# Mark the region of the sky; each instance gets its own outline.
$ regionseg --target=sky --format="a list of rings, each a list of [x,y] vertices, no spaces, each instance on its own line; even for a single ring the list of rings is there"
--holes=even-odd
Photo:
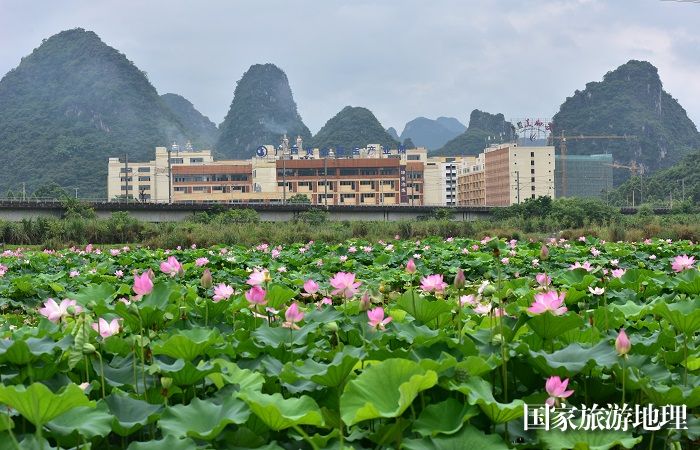
[[[302,119],[314,133],[346,105],[369,107],[385,127],[395,127],[400,134],[406,122],[418,117],[454,116],[466,125],[472,109],[504,114],[506,118],[550,118],[573,91],[584,89],[587,82],[601,80],[604,74],[631,59],[647,60],[657,67],[666,91],[678,100],[698,126],[700,119],[700,3],[656,0],[343,0],[216,0],[198,1],[168,0],[0,0],[0,75],[12,69],[44,39],[65,29],[80,27],[96,32],[104,42],[122,52],[141,69],[160,93],[174,92],[185,97],[216,124],[220,124],[229,109],[236,83],[251,64],[273,62],[286,72]]]

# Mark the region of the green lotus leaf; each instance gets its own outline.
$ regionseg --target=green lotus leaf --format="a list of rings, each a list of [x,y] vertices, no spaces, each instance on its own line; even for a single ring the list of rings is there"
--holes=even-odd
[[[271,284],[266,292],[267,306],[275,309],[279,309],[289,304],[292,299],[296,297],[297,292],[283,285],[277,284]]]
[[[453,307],[448,303],[442,300],[429,300],[421,296],[413,290],[409,289],[401,295],[397,303],[398,307],[405,311],[421,323],[427,324],[441,315],[441,314],[450,312]]]
[[[509,403],[501,403],[495,400],[493,396],[491,384],[479,377],[469,377],[466,381],[459,384],[454,383],[449,386],[449,389],[461,392],[467,396],[468,403],[471,405],[478,405],[485,414],[495,423],[504,423],[522,416],[524,412],[524,402],[518,399],[514,400]]]
[[[110,414],[104,401],[99,401],[95,407],[77,407],[60,415],[45,425],[56,435],[65,437],[75,433],[88,439],[91,439],[98,436],[103,437],[108,435],[111,430],[112,415]]]
[[[332,361],[327,364],[319,363],[311,359],[304,361],[303,365],[299,366],[293,366],[295,372],[298,377],[305,379],[324,386],[335,387],[343,383],[362,356],[363,352],[361,348],[347,346],[340,352],[336,353]]]
[[[85,307],[92,302],[103,307],[111,302],[115,294],[115,290],[112,284],[106,282],[99,284],[95,284],[89,285],[81,289],[76,293],[71,293],[63,295],[66,298],[77,300],[77,303]]]
[[[696,331],[700,329],[700,297],[697,297],[693,300],[681,301],[673,303],[660,302],[655,306],[654,311],[670,322],[673,327],[689,336],[690,336]]]
[[[169,435],[160,440],[153,440],[145,442],[132,442],[127,448],[127,450],[188,450],[198,448],[195,442],[189,438],[180,439],[172,435]]]
[[[105,398],[105,402],[112,416],[111,423],[112,430],[120,436],[127,436],[137,431],[147,424],[154,422],[159,417],[159,413],[162,409],[162,405],[154,405],[141,400],[130,397],[128,394],[118,390],[114,390],[110,395]]]
[[[277,393],[271,395],[250,391],[238,395],[242,400],[246,402],[254,414],[270,428],[277,431],[299,425],[305,425],[324,426],[324,422],[321,411],[315,401],[310,397],[305,395],[298,398],[294,398],[284,399],[282,395]]]
[[[424,369],[416,362],[403,359],[389,359],[373,364],[363,371],[358,377],[347,384],[340,400],[340,408],[342,420],[349,426],[364,420],[381,417],[386,418],[398,417],[409,407],[419,392],[429,389],[437,383],[437,374],[433,371]]]
[[[691,295],[695,295],[700,294],[700,270],[684,270],[683,272],[676,276],[676,280],[678,283],[675,289],[680,292],[685,293]]]
[[[68,348],[72,342],[72,335],[67,335],[57,342],[48,337],[38,338],[31,337],[24,340],[0,340],[0,362],[8,362],[15,365],[26,365],[36,360],[45,355],[52,355],[56,349],[64,350]]]
[[[221,359],[216,359],[212,361],[213,366],[219,370],[209,374],[206,376],[220,389],[229,384],[238,385],[241,392],[254,391],[260,392],[265,381],[264,377],[261,373],[252,371],[248,369],[242,369],[232,362]]]
[[[546,449],[557,450],[577,449],[598,450],[606,450],[618,446],[622,448],[630,449],[643,440],[642,436],[636,437],[630,432],[614,431],[603,431],[569,430],[563,431],[556,429],[538,430],[538,436]]]
[[[70,384],[59,394],[52,393],[43,383],[33,383],[29,387],[21,386],[0,386],[0,402],[16,410],[30,422],[36,426],[40,427],[64,413],[78,407],[85,406],[95,407],[95,402],[89,401],[80,387],[75,384]]]
[[[0,413],[0,432],[10,430],[15,427],[14,426],[14,422],[13,420],[8,414]]]
[[[299,330],[292,330],[288,328],[278,327],[271,327],[266,323],[261,326],[251,333],[255,340],[269,347],[275,348],[289,346],[290,343],[294,345],[302,345],[306,343],[306,339],[308,335],[315,327],[306,325]]]
[[[405,440],[402,448],[409,450],[462,450],[466,449],[491,450],[506,450],[509,448],[500,436],[495,434],[486,434],[472,426],[468,425],[463,427],[459,433],[448,436],[440,436],[421,439]]]
[[[539,369],[543,373],[549,375],[554,374],[562,376],[572,376],[580,372],[588,366],[599,366],[610,368],[614,365],[620,363],[620,358],[617,354],[612,343],[603,340],[593,347],[584,347],[577,343],[571,344],[563,348],[552,353],[528,351],[531,357],[528,362]]]
[[[544,313],[534,316],[527,322],[527,326],[535,332],[541,339],[552,339],[569,330],[580,328],[583,324],[581,317],[572,312],[568,312],[560,316],[555,316],[548,311]]]
[[[181,330],[169,336],[167,340],[153,344],[152,350],[154,355],[159,355],[163,354],[176,359],[182,359],[186,361],[191,361],[195,358],[203,355],[206,350],[217,341],[220,335],[217,329],[195,328],[196,329]]]
[[[413,430],[424,437],[435,436],[439,434],[444,434],[448,435],[453,434],[460,430],[465,422],[479,413],[479,408],[473,405],[468,405],[461,403],[453,398],[449,398],[442,402],[429,405],[423,410],[418,418],[413,425]]]
[[[229,397],[223,403],[218,405],[209,400],[193,399],[189,405],[178,405],[167,407],[163,413],[158,423],[164,434],[179,437],[190,437],[209,441],[217,437],[229,423],[244,424],[248,418],[251,412],[244,402],[234,397]]]

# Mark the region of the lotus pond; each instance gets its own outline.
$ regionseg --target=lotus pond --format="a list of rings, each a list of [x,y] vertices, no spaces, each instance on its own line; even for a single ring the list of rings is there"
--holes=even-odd
[[[203,448],[320,449],[324,448],[483,449],[530,448],[692,448],[700,438],[700,293],[699,246],[686,241],[649,240],[639,243],[608,243],[592,238],[540,242],[452,239],[400,240],[388,242],[349,241],[336,246],[312,242],[288,246],[220,247],[167,250],[76,248],[59,252],[7,250],[0,257],[0,448],[186,449]],[[620,407],[684,405],[688,414],[683,427],[650,429],[638,425],[570,430],[526,428],[525,405]]]

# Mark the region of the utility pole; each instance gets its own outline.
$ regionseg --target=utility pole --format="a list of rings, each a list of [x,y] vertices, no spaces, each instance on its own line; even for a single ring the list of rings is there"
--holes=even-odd
[[[326,209],[328,209],[328,181],[327,160],[327,154],[324,158],[324,201]]]
[[[168,162],[167,160],[168,166],[168,203],[171,204],[172,202],[172,160],[171,156],[172,152],[172,146],[169,146],[167,152]]]
[[[23,201],[26,201],[26,185],[24,181],[22,184],[22,197]]]
[[[517,195],[517,203],[520,204],[520,180],[519,171],[515,171],[516,177]]]
[[[284,150],[284,148],[282,152],[283,166],[283,204],[286,204],[286,159],[285,155]]]
[[[75,192],[75,199],[79,198],[78,197],[78,188],[76,188],[78,187],[74,188]]]
[[[124,171],[125,173],[125,195],[126,201],[128,204],[129,200],[129,180],[128,159],[128,154],[125,153],[125,157],[124,161],[125,167]]]

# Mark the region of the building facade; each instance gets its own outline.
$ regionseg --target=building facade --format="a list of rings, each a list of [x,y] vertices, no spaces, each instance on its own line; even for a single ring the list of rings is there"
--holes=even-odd
[[[519,147],[515,144],[499,144],[488,148],[474,160],[460,166],[457,183],[457,204],[461,206],[471,205],[506,206],[521,203],[527,199],[542,196],[554,197],[554,174],[555,168],[554,147],[549,146],[541,147]]]
[[[613,187],[613,158],[611,154],[599,154],[595,155],[566,155],[565,159],[560,155],[556,155],[555,178],[555,189],[556,197],[574,197],[597,198],[602,199]],[[567,164],[566,189],[564,189],[563,164]]]
[[[110,200],[129,198],[146,202],[201,203],[282,202],[306,198],[310,203],[320,205],[424,205],[427,201],[426,185],[441,186],[431,203],[444,204],[449,174],[442,165],[446,161],[437,161],[433,182],[426,179],[427,150],[423,148],[406,150],[384,149],[377,145],[369,145],[361,149],[355,149],[350,157],[337,157],[333,150],[305,149],[300,137],[292,147],[285,136],[277,148],[270,145],[258,147],[255,157],[248,160],[214,161],[210,150],[195,151],[189,145],[183,150],[176,146],[169,148],[157,147],[155,160],[147,162],[132,162],[110,158],[108,164],[108,193]],[[456,170],[453,183],[456,192]]]

